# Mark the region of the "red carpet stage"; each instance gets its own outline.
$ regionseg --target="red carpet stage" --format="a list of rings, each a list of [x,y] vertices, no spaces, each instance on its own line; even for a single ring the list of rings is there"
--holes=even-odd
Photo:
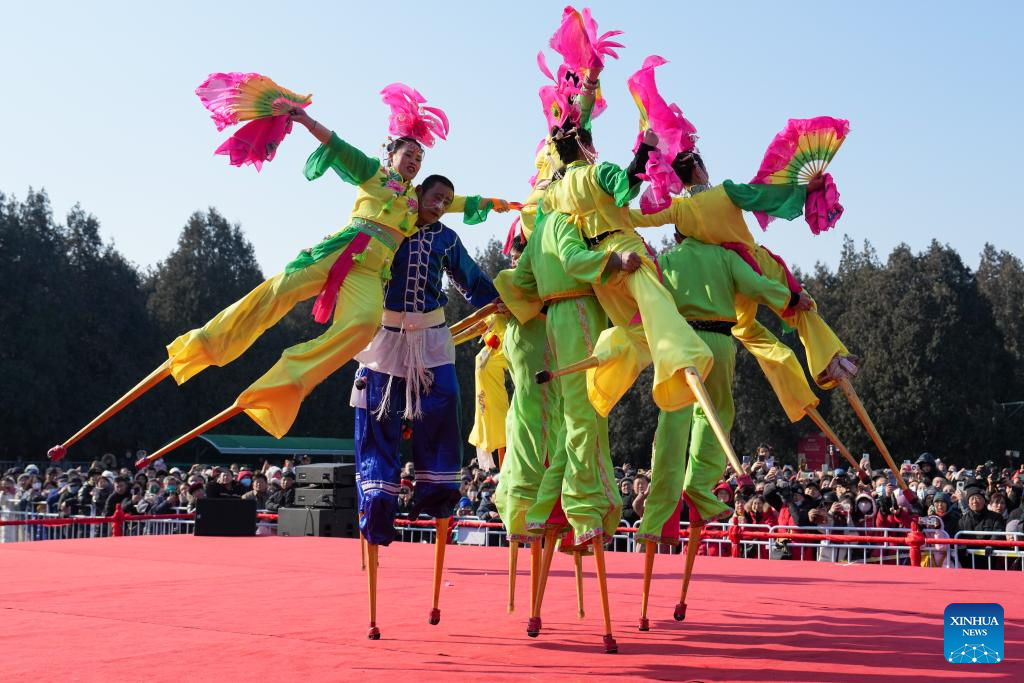
[[[360,571],[358,541],[321,538],[225,538],[165,536],[54,541],[0,545],[1,679],[61,681],[259,681],[428,680],[588,679],[860,681],[963,679],[1021,680],[1024,655],[1024,576],[1018,573],[698,558],[686,622],[671,619],[681,579],[682,556],[659,556],[650,610],[652,631],[637,632],[642,555],[607,553],[613,618],[620,654],[602,654],[600,608],[590,557],[585,561],[587,620],[577,621],[572,564],[568,556],[556,556],[544,606],[544,631],[537,640],[524,635],[528,611],[528,552],[521,552],[516,614],[506,615],[506,549],[449,546],[440,626],[428,626],[433,546],[397,543],[381,551],[379,615],[382,640],[367,641],[365,574]],[[996,665],[952,665],[943,660],[942,610],[951,602],[1000,602],[1006,610],[1006,660]]]

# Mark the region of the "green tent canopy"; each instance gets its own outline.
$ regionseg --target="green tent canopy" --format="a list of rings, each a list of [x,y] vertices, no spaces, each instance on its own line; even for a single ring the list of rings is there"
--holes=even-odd
[[[225,464],[229,462],[244,462],[256,465],[263,457],[275,462],[287,458],[308,455],[313,462],[355,462],[354,440],[350,439],[318,437],[286,437],[279,439],[269,436],[239,435],[203,435],[191,442],[192,449],[184,447],[178,450],[184,460],[173,463],[179,465],[196,463],[211,464]]]

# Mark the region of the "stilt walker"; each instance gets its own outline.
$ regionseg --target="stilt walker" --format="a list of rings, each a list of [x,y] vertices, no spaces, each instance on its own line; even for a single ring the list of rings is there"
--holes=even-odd
[[[814,199],[828,190],[828,181],[820,174],[807,179],[810,185],[793,183],[741,185],[728,181],[716,187],[702,186],[689,196],[673,200],[667,208],[651,213],[635,210],[631,211],[631,219],[637,227],[674,224],[679,234],[713,244],[720,244],[736,252],[758,273],[788,286],[794,294],[802,289],[782,259],[755,242],[743,218],[743,211],[752,211],[768,219],[779,217],[790,220],[804,213],[804,208],[815,203]],[[756,320],[758,304],[740,295],[736,302],[737,323],[731,332],[755,357],[790,420],[796,422],[807,415],[859,473],[859,467],[846,447],[817,410],[818,401],[794,353]],[[832,377],[833,367],[847,368],[855,374],[858,362],[819,315],[815,307],[808,311],[784,311],[783,322],[797,330],[804,345],[812,375],[822,389],[832,389],[839,379]],[[690,158],[680,154],[673,163],[673,168]]]
[[[390,130],[397,138],[389,142],[386,166],[352,146],[303,111],[309,100],[270,110],[241,130],[265,120],[287,132],[295,121],[305,126],[321,144],[306,163],[305,176],[312,181],[332,168],[343,180],[358,187],[349,226],[292,260],[282,273],[272,277],[203,325],[168,344],[168,361],[100,416],[105,418],[137,398],[169,374],[180,385],[210,365],[223,366],[237,358],[299,302],[317,296],[313,313],[319,322],[333,322],[322,336],[286,350],[272,369],[250,387],[228,409],[193,432],[198,435],[225,418],[244,411],[266,431],[280,438],[288,431],[306,394],[367,344],[380,324],[383,281],[387,280],[391,259],[403,239],[416,231],[417,199],[413,181],[420,168],[424,149],[448,132],[447,120],[439,109],[423,107],[423,97],[403,84],[392,84],[382,91],[384,101],[391,109]],[[239,93],[252,93],[246,78],[256,74],[214,74],[196,91],[219,123],[232,123],[251,114],[234,110],[247,102]],[[509,206],[501,200],[457,196],[448,210],[463,211],[468,223],[480,223],[492,207],[503,211]],[[63,444],[50,450],[51,459],[62,458],[66,450]],[[277,100],[291,103],[285,94]],[[99,424],[98,419],[90,423],[89,430]]]
[[[360,492],[360,532],[371,548],[389,544],[393,538],[400,476],[400,454],[403,422],[411,423],[413,460],[416,472],[412,517],[425,513],[436,518],[435,557],[432,604],[428,622],[436,626],[441,616],[439,601],[450,516],[458,499],[462,459],[459,389],[454,366],[455,352],[450,330],[444,321],[445,296],[442,279],[445,272],[472,306],[485,306],[498,298],[496,289],[471,258],[455,232],[438,221],[455,193],[450,181],[442,176],[428,176],[419,188],[419,231],[407,239],[397,251],[391,269],[393,274],[384,291],[383,322],[370,344],[355,357],[362,364],[352,402],[356,409],[355,443]]]
[[[779,311],[796,306],[810,307],[811,303],[807,296],[794,295],[783,285],[758,275],[733,252],[689,238],[659,258],[666,287],[672,294],[679,310],[713,351],[715,362],[704,384],[726,436],[723,446],[702,406],[660,414],[655,438],[650,489],[637,539],[647,543],[644,584],[649,585],[649,572],[653,565],[652,549],[659,543],[679,543],[679,503],[681,493],[687,503],[691,533],[698,533],[701,526],[733,512],[713,495],[712,489],[726,469],[728,437],[735,413],[732,390],[736,346],[729,332],[735,322],[735,298],[739,294]],[[646,615],[642,608],[641,628],[646,627]]]
[[[535,501],[526,515],[528,531],[545,536],[544,560],[527,634],[536,637],[541,629],[540,613],[555,542],[568,522],[572,527],[572,541],[562,547],[574,552],[578,615],[583,615],[581,553],[591,545],[596,553],[608,534],[614,533],[622,503],[615,486],[608,446],[607,421],[596,413],[588,401],[585,378],[576,376],[571,383],[547,382],[541,384],[562,387],[562,410],[558,417],[565,430],[565,451],[561,459],[550,461]],[[559,365],[590,355],[597,334],[607,326],[607,318],[593,296],[592,286],[566,274],[557,245],[557,235],[549,232],[553,220],[578,235],[563,216],[548,213],[545,196],[553,185],[535,187],[536,212],[536,223],[525,252],[514,270],[501,272],[495,282],[506,305],[520,321],[531,320],[542,306],[547,310],[546,332],[548,343]],[[570,120],[587,130],[598,98],[597,77],[603,64],[597,54],[584,70],[566,63],[559,71],[558,85],[542,90],[549,127],[559,126]],[[605,651],[614,652],[617,647],[611,635],[610,620],[605,619]],[[550,139],[544,149],[549,161],[562,164]],[[553,45],[566,27],[580,19],[568,10]],[[606,606],[607,590],[602,570],[598,572],[599,586]],[[591,256],[594,268],[603,269],[605,265],[600,255]],[[569,74],[583,74],[583,91],[572,92],[571,83],[578,88],[579,78]]]

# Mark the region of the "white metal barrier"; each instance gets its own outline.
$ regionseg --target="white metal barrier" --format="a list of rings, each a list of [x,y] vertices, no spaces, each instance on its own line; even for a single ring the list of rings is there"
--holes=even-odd
[[[950,546],[951,554],[959,556],[960,566],[968,568],[1000,569],[1024,571],[1024,550],[994,547],[980,548],[970,548],[962,546]],[[1012,532],[998,531],[959,531],[954,538],[958,539],[1012,541],[1024,539],[1024,534]]]

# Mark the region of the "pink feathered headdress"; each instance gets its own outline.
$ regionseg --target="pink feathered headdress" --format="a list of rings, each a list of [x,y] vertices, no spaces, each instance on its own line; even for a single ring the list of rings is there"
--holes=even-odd
[[[570,70],[578,73],[582,71],[603,68],[606,55],[618,59],[615,48],[623,48],[622,44],[609,40],[612,36],[620,35],[623,31],[610,31],[597,36],[597,24],[590,12],[589,8],[585,8],[581,13],[571,6],[567,6],[564,10],[561,24],[550,40],[550,47],[560,54]]]
[[[445,140],[449,130],[448,118],[440,108],[423,106],[426,100],[418,91],[402,83],[392,83],[381,90],[382,100],[392,110],[389,119],[389,133],[396,136],[412,138],[427,147],[432,147],[435,141],[435,136]]]

